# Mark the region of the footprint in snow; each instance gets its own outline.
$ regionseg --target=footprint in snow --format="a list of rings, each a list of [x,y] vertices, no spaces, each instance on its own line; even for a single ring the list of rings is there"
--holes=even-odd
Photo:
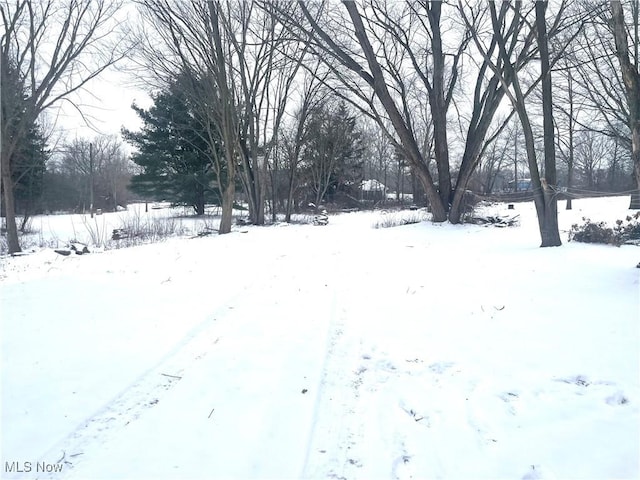
[[[522,480],[530,480],[551,479],[556,479],[557,477],[547,469],[542,467],[539,465],[531,465],[529,470],[522,478]]]
[[[543,479],[543,477],[539,469],[537,471],[535,465],[532,465],[530,471],[525,474],[522,478],[522,480],[534,480]]]
[[[437,363],[433,363],[428,367],[431,372],[435,373],[440,374],[444,373],[453,366],[454,366],[454,362],[435,362]]]
[[[613,406],[620,405],[628,404],[629,402],[628,398],[620,391],[617,391],[612,395],[606,398],[606,403]]]
[[[577,375],[575,376],[574,376],[563,378],[558,379],[558,381],[569,384],[573,384],[582,387],[587,387],[593,383],[589,381],[588,377],[581,375]]]

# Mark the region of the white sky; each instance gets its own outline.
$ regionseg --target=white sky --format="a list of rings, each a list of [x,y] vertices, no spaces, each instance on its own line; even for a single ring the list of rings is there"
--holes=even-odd
[[[71,100],[81,108],[82,115],[67,101],[61,102],[46,112],[46,120],[47,126],[54,122],[56,134],[61,134],[63,138],[68,140],[76,138],[94,138],[101,135],[119,135],[123,126],[129,129],[136,130],[141,127],[141,122],[130,106],[134,102],[145,109],[151,105],[149,90],[141,79],[136,77],[129,71],[125,72],[128,60],[124,59],[117,65],[105,71],[95,79],[87,83],[83,89],[72,96]],[[116,15],[117,20],[134,24],[138,22],[136,7],[132,2],[126,1]],[[83,118],[84,114],[90,125]]]
[[[134,130],[138,129],[141,125],[139,118],[131,108],[133,102],[140,106],[147,108],[151,103],[148,93],[138,86],[133,85],[134,81],[129,74],[112,71],[108,71],[98,78],[88,84],[85,90],[77,95],[77,101],[91,126],[87,125],[78,111],[68,102],[61,103],[58,109],[51,109],[47,114],[55,124],[56,130],[61,132],[67,139],[93,137],[100,135],[108,135],[119,134],[122,127]]]

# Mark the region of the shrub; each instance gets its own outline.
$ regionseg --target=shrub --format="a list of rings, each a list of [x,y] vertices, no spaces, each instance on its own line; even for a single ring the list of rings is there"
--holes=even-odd
[[[419,223],[428,219],[428,215],[423,211],[399,211],[397,212],[384,212],[381,218],[375,220],[372,225],[373,229],[385,228],[389,228],[406,225]]]
[[[627,216],[624,220],[617,220],[614,226],[610,226],[606,223],[602,221],[598,222],[592,222],[589,218],[583,217],[583,224],[576,224],[572,225],[569,235],[569,241],[575,241],[587,243],[599,243],[619,246],[626,243],[636,243],[640,241],[640,212],[631,216]]]
[[[143,219],[138,215],[126,218],[122,221],[119,230],[121,234],[120,238],[111,241],[105,248],[120,248],[158,242],[172,236],[184,235],[186,230],[182,223],[173,218],[147,218]]]

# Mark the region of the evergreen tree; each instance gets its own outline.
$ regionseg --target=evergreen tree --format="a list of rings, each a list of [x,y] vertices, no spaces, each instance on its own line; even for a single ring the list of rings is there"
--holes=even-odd
[[[15,213],[23,215],[23,219],[19,230],[23,230],[30,215],[41,210],[40,200],[42,195],[45,166],[48,155],[46,148],[46,139],[39,125],[35,122],[28,126],[25,133],[20,132],[27,123],[25,119],[27,104],[27,97],[24,86],[19,80],[18,73],[13,63],[6,57],[3,62],[4,70],[2,77],[3,83],[1,90],[2,104],[2,117],[0,124],[3,130],[3,138],[13,144],[12,153],[9,166],[11,175],[14,206]],[[2,215],[5,215],[5,203],[2,202]]]
[[[309,125],[310,134],[302,152],[304,175],[314,197],[313,201],[317,204],[326,201],[336,201],[339,194],[356,196],[358,186],[363,177],[363,153],[362,134],[357,125],[356,117],[350,113],[344,102],[326,104],[313,111],[310,116]]]
[[[189,97],[181,87],[179,78],[165,90],[152,96],[154,103],[147,111],[135,105],[131,106],[143,121],[143,126],[138,133],[123,129],[123,137],[138,150],[132,156],[132,161],[142,168],[142,172],[133,176],[131,183],[131,190],[149,199],[170,201],[175,204],[192,206],[198,215],[204,214],[205,203],[219,204],[220,198],[217,180],[213,166],[212,157],[218,152],[212,152],[205,138],[205,126],[194,113]]]
[[[44,174],[49,153],[46,147],[46,139],[38,124],[35,124],[21,141],[13,157],[12,174],[14,185],[14,192],[17,212],[23,214],[22,230],[30,214],[42,213],[42,200]]]

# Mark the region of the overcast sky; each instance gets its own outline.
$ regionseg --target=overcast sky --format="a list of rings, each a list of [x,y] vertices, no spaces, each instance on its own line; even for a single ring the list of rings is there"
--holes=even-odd
[[[110,71],[104,72],[101,77],[87,84],[86,89],[74,98],[81,106],[83,112],[92,124],[94,128],[87,126],[81,115],[67,102],[62,102],[58,111],[51,109],[48,113],[51,122],[57,114],[56,129],[62,132],[67,139],[94,137],[100,135],[108,135],[119,134],[122,127],[135,130],[142,124],[130,105],[135,101],[138,105],[146,108],[150,106],[151,101],[146,91],[140,87],[133,85],[133,79],[127,74]]]

